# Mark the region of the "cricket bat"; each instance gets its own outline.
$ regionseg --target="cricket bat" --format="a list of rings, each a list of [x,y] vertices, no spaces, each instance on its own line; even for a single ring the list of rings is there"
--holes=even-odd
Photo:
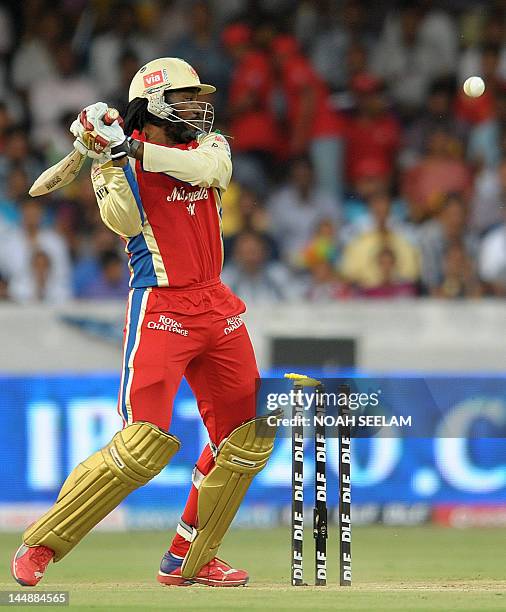
[[[61,160],[46,170],[38,177],[29,190],[29,195],[33,197],[44,195],[61,188],[72,182],[76,177],[80,171],[85,161],[87,156],[82,154],[78,150],[74,150]],[[105,115],[103,120],[106,125],[111,125],[119,116],[119,112],[113,108],[109,108]]]

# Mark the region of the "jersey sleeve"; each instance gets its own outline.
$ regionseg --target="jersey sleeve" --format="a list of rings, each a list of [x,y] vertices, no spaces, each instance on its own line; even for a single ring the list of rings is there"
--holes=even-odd
[[[143,169],[147,171],[165,173],[177,179],[188,183],[194,186],[211,187],[226,190],[230,181],[232,172],[232,166],[230,148],[225,137],[217,133],[211,133],[202,137],[199,142],[199,146],[191,150],[187,150],[165,147],[151,143],[144,143]]]
[[[91,177],[101,217],[105,225],[114,232],[124,237],[132,237],[138,235],[142,230],[144,222],[144,214],[135,177],[130,163],[124,167],[114,167],[111,161],[101,166],[97,163],[92,165]]]

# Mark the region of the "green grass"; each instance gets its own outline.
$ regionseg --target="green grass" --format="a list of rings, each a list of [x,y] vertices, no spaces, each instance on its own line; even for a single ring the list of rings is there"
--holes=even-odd
[[[350,589],[337,586],[337,544],[334,531],[329,540],[329,587],[289,587],[289,529],[259,530],[235,530],[230,533],[221,550],[222,557],[250,572],[251,582],[247,588],[214,589],[198,586],[164,588],[154,581],[159,560],[165,549],[170,536],[157,532],[122,534],[92,534],[61,562],[50,566],[41,587],[46,590],[69,590],[72,610],[160,609],[175,610],[274,610],[305,610],[317,612],[321,610],[403,610],[506,610],[505,535],[503,530],[454,530],[431,527],[404,528],[356,527],[353,534],[353,585]],[[19,537],[9,534],[0,534],[0,548],[3,560],[0,576],[0,590],[20,590],[9,575],[9,556],[17,546]],[[310,583],[313,578],[313,542],[307,537],[306,545],[305,580]]]

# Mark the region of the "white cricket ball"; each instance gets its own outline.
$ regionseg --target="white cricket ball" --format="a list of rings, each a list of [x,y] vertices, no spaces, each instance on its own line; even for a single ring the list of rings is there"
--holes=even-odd
[[[485,84],[482,78],[477,76],[472,76],[467,78],[463,85],[463,89],[465,94],[470,97],[475,98],[480,97],[484,93],[485,89]]]

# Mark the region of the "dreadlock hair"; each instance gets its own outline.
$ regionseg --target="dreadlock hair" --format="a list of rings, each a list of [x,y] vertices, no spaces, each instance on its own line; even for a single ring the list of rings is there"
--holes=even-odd
[[[129,102],[125,113],[124,122],[124,133],[129,136],[136,130],[141,132],[147,123],[159,126],[164,126],[166,121],[154,115],[147,110],[148,100],[144,98],[135,98]]]
[[[168,137],[177,143],[187,143],[192,141],[196,136],[196,132],[190,129],[183,123],[173,123],[168,120],[160,118],[147,111],[148,99],[138,97],[129,102],[125,113],[124,122],[124,131],[127,136],[131,136],[135,130],[142,132],[146,124],[149,124],[162,127]]]

